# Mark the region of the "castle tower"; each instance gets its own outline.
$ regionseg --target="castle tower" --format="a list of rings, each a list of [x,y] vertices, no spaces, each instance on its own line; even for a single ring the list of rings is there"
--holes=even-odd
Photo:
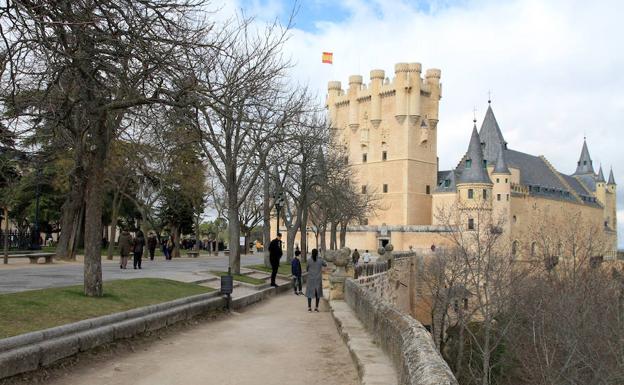
[[[606,201],[606,189],[607,191],[606,181],[603,173],[602,166],[600,166],[598,174],[596,177],[595,181],[596,185],[596,197],[599,202],[604,206],[606,206],[607,202]],[[605,212],[605,220],[607,215],[606,210]]]
[[[613,246],[613,250],[617,250],[617,214],[616,191],[616,183],[614,177],[612,168],[611,168],[606,188],[606,199],[605,210],[607,214],[607,225],[614,233]]]
[[[362,191],[378,193],[381,198],[380,205],[383,209],[367,220],[369,225],[431,225],[431,194],[437,183],[437,129],[439,100],[441,96],[440,70],[430,69],[426,71],[425,80],[421,78],[422,67],[420,63],[397,63],[395,67],[394,80],[389,80],[383,70],[378,69],[370,71],[370,84],[364,84],[361,75],[350,76],[347,93],[339,89],[340,82],[328,82],[327,106],[333,132],[347,148],[349,161],[354,167]]]
[[[493,190],[492,193],[492,202],[494,213],[494,221],[502,220],[503,224],[503,233],[509,236],[511,228],[511,204],[510,200],[511,192],[511,173],[504,158],[504,152],[500,151],[498,155],[496,163],[492,173]]]
[[[574,175],[594,174],[593,164],[588,150],[587,144],[585,138],[583,144],[583,145],[580,157],[577,163],[577,168]]]
[[[486,209],[488,210],[492,208],[492,193],[493,185],[488,175],[486,162],[483,158],[480,139],[477,130],[475,120],[468,149],[463,159],[461,165],[462,169],[457,179],[457,189],[458,199],[460,203],[466,209],[467,218],[465,218],[467,223],[461,225],[466,227],[469,230],[477,229],[477,215],[472,215],[469,209],[480,210]]]

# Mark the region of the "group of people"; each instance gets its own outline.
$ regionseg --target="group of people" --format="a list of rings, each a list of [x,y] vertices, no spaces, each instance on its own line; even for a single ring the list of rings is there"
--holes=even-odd
[[[360,255],[357,249],[356,248],[352,254],[352,261],[354,266],[355,266],[359,265]],[[367,249],[363,255],[362,254],[362,259],[364,264],[367,264],[371,262],[371,255]]]
[[[320,299],[323,295],[322,280],[322,267],[327,266],[324,260],[318,257],[318,249],[313,249],[311,253],[311,259],[308,259],[306,269],[308,274],[307,277],[306,294],[308,306],[308,312],[312,312],[312,299],[315,298],[315,306],[314,311],[319,313],[319,305]],[[280,263],[280,260],[283,254],[282,247],[282,234],[278,233],[276,238],[269,244],[269,257],[272,270],[271,279],[271,286],[275,287],[279,286],[275,282]],[[300,259],[301,251],[297,248],[295,255],[291,263],[291,271],[293,278],[293,286],[295,295],[302,295],[302,267]]]
[[[118,242],[120,257],[120,269],[126,269],[129,256],[131,252],[133,256],[133,265],[134,269],[142,269],[142,259],[145,246],[148,250],[150,260],[154,260],[155,252],[158,242],[156,236],[151,232],[146,240],[144,233],[140,230],[137,231],[135,236],[133,237],[127,229],[123,229],[119,237]]]

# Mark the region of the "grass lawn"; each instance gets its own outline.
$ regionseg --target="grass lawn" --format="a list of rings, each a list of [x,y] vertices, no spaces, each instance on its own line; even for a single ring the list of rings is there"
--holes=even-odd
[[[20,334],[52,327],[135,308],[169,301],[188,296],[210,292],[214,289],[193,284],[179,282],[165,279],[147,278],[119,280],[104,283],[104,296],[100,298],[93,298],[84,296],[82,286],[75,286],[35,290],[0,295],[0,339]]]
[[[278,269],[278,274],[289,276],[291,275],[291,264],[287,262],[283,262],[285,263],[281,263]],[[271,273],[271,268],[269,268],[262,264],[258,264],[260,265],[243,266],[247,268],[263,271],[266,272]],[[302,272],[306,272],[306,263],[303,262],[301,263],[302,267]]]
[[[265,283],[265,281],[263,280],[243,275],[232,274],[234,280],[255,285],[260,285]],[[221,276],[227,275],[227,272],[217,271],[212,271],[210,272],[220,277]]]

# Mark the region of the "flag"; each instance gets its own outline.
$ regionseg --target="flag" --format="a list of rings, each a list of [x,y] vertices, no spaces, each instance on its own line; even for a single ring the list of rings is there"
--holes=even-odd
[[[333,53],[329,52],[323,52],[322,55],[322,63],[326,63],[331,64],[333,63]]]

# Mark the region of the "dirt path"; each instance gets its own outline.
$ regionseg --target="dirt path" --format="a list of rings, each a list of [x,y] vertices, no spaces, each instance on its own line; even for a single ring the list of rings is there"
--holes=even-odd
[[[301,384],[354,385],[358,383],[357,374],[346,347],[338,334],[331,316],[328,312],[308,313],[304,296],[297,297],[289,293],[270,299],[243,312],[214,321],[201,324],[150,345],[149,349],[120,355],[118,360],[106,360],[99,365],[86,368],[75,368],[68,374],[50,383],[54,385],[130,385],[204,385],[208,384],[231,385],[280,385]]]

